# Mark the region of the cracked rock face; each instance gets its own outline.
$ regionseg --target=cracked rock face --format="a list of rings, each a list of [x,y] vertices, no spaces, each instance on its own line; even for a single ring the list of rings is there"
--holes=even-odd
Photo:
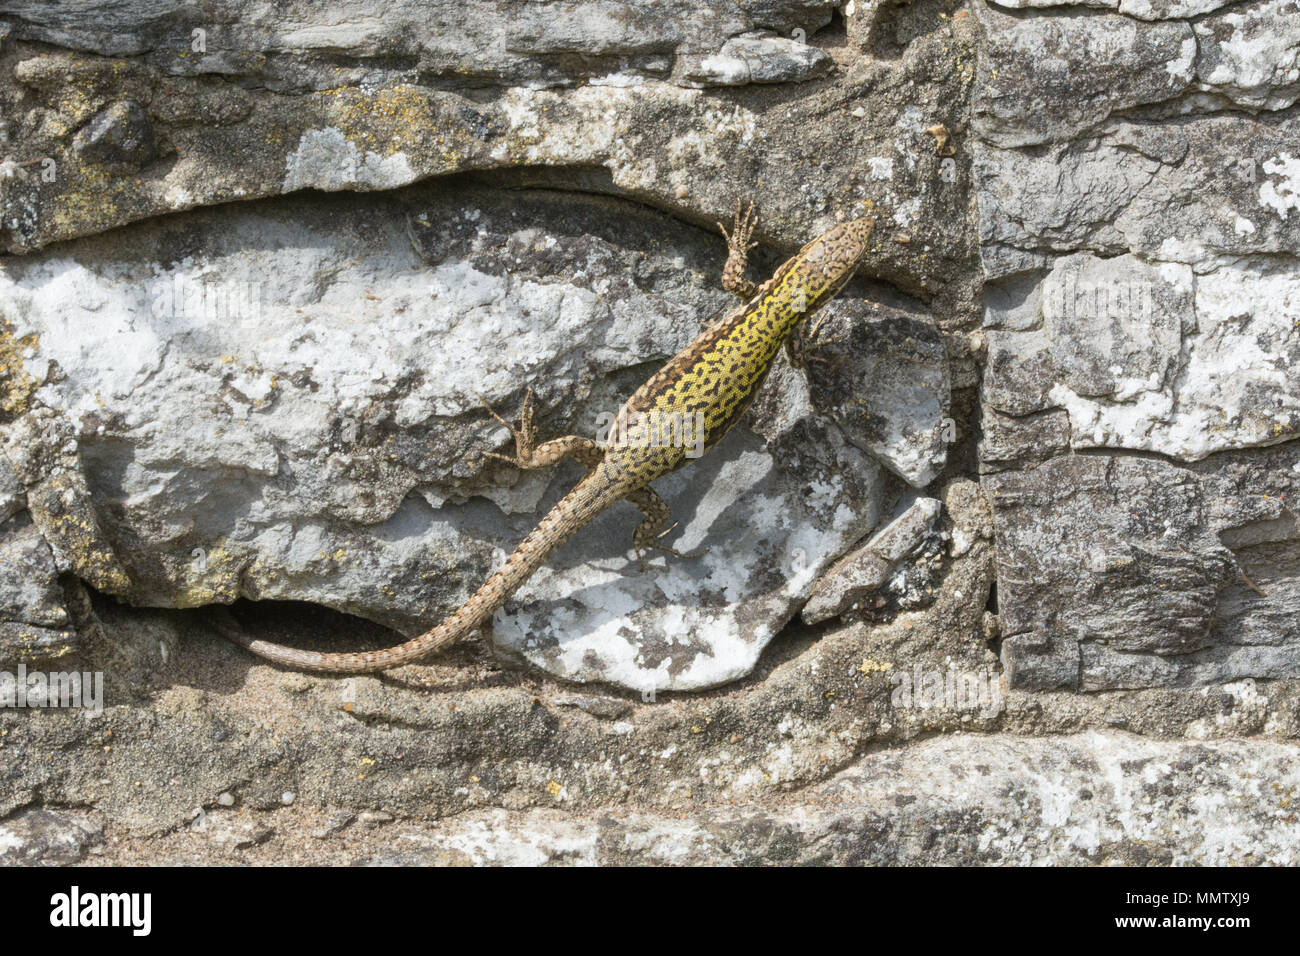
[[[351,862],[1293,863],[1288,836],[1300,683],[1300,381],[1300,13],[1294,0],[1031,0],[842,4],[820,0],[506,2],[264,3],[61,5],[0,1],[0,665],[106,671],[104,716],[1,710],[0,839],[15,860],[299,859],[308,836],[323,858]],[[870,214],[877,227],[859,276],[823,314],[801,371],[780,357],[752,410],[712,455],[657,483],[679,524],[666,542],[700,557],[631,559],[635,508],[618,503],[570,542],[474,638],[396,674],[340,679],[275,670],[216,636],[212,604],[258,635],[327,651],[397,643],[457,607],[582,473],[576,464],[525,473],[483,454],[512,450],[478,398],[510,417],[533,387],[541,436],[595,435],[631,390],[733,303],[716,282],[726,252],[714,225],[751,197],[761,214],[750,278],[759,279],[831,223]]]
[[[35,809],[23,812],[0,823],[0,866],[65,866],[81,862],[89,850],[103,842],[103,824],[81,813]]]
[[[1001,327],[990,333],[985,395],[989,413],[1022,417],[1060,409],[1067,414],[1071,449],[1116,448],[1154,452],[1191,462],[1224,450],[1288,442],[1300,433],[1300,390],[1295,369],[1300,363],[1300,276],[1292,268],[1252,259],[1201,274],[1185,263],[1146,264],[1131,256],[1103,259],[1086,253],[1057,259],[1051,271],[1034,285],[1020,285],[1025,297],[1009,307],[994,306],[987,319]]]
[[[910,49],[876,63],[875,13],[832,28],[832,4],[798,0],[763,4],[559,4],[540,12],[495,4],[392,8],[376,22],[344,3],[308,14],[266,7],[264,24],[222,5],[162,22],[138,5],[53,18],[39,5],[12,3],[0,65],[16,82],[0,87],[5,116],[0,241],[15,255],[0,262],[0,357],[15,373],[1,403],[21,480],[8,498],[12,522],[30,521],[50,550],[41,593],[87,585],[133,607],[190,608],[245,599],[303,601],[361,616],[412,636],[460,604],[579,475],[575,466],[523,475],[483,457],[505,440],[477,399],[513,415],[527,387],[536,388],[543,436],[597,433],[602,416],[732,302],[715,284],[724,251],[712,224],[758,183],[764,239],[753,272],[764,272],[831,223],[878,208],[883,221],[872,274],[846,291],[818,344],[832,360],[806,379],[780,366],[740,432],[708,460],[662,483],[680,524],[673,544],[704,556],[633,574],[627,552],[635,513],[619,505],[570,545],[499,614],[490,635],[503,659],[528,662],[562,679],[605,682],[639,691],[709,687],[747,674],[827,565],[870,531],[906,483],[922,489],[939,478],[949,455],[953,383],[973,386],[974,362],[951,339],[974,316],[974,235],[967,217],[947,223],[938,211],[967,208],[968,162],[936,152],[933,127],[951,129],[973,71],[970,21],[909,23]],[[806,111],[842,117],[834,124],[791,123],[786,90],[807,89]],[[240,97],[214,92],[212,76],[238,77]],[[41,647],[73,631],[42,623]],[[14,553],[36,554],[15,522]]]
[[[1093,689],[1209,683],[1243,677],[1290,678],[1300,673],[1300,632],[1294,612],[1300,532],[1291,504],[1300,467],[1300,245],[1294,127],[1300,41],[1295,3],[1262,2],[1184,22],[1221,5],[1143,4],[1119,12],[1160,22],[1073,13],[1015,18],[982,7],[980,15],[990,32],[976,94],[977,154],[988,354],[983,390],[981,459],[998,529],[1002,656],[1013,686]],[[1049,55],[1071,36],[1082,50],[1102,50],[1107,91],[1073,110],[1057,99],[1080,89]],[[1108,45],[1121,32],[1135,42]],[[1082,60],[1091,75],[1099,56]]]
[[[299,204],[194,221],[182,235],[167,227],[139,227],[115,241],[119,256],[107,261],[98,242],[16,260],[0,273],[19,333],[44,343],[27,364],[45,384],[36,394],[65,423],[104,527],[93,540],[126,575],[98,586],[132,603],[182,608],[243,598],[309,601],[370,618],[416,634],[464,598],[574,479],[571,472],[522,476],[486,463],[498,429],[478,406],[477,393],[509,412],[525,381],[536,381],[547,430],[592,432],[601,414],[616,409],[627,391],[625,369],[653,367],[691,340],[704,317],[732,304],[710,279],[719,243],[603,200],[559,203],[543,194],[514,200],[438,194],[345,217]],[[708,687],[746,674],[826,565],[877,522],[883,493],[879,465],[815,412],[803,379],[786,370],[772,378],[755,434],[746,429],[707,459],[659,484],[681,523],[676,547],[705,555],[639,574],[630,558],[631,508],[614,509],[532,581],[498,617],[493,636],[502,649],[565,679],[607,682],[643,691]],[[48,551],[31,531],[14,531],[7,547],[35,570]],[[909,469],[910,443],[902,435],[870,445],[894,469]],[[888,416],[896,392],[867,388],[858,409],[879,420]],[[56,624],[57,601],[36,621],[37,595],[15,595],[28,624]],[[28,586],[49,589],[53,576],[31,574]],[[178,242],[196,251],[179,259],[172,252]],[[79,541],[63,564],[90,547]]]

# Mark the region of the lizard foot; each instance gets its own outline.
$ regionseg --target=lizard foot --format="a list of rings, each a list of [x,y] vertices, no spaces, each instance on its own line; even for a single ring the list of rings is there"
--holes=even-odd
[[[827,313],[823,312],[815,320],[810,328],[805,328],[806,323],[800,323],[785,342],[786,353],[793,367],[801,370],[813,363],[829,367],[840,364],[843,359],[839,356],[826,356],[818,353],[830,345],[845,342],[845,337],[840,335],[818,341],[817,335],[825,321]]]
[[[516,455],[510,456],[490,451],[482,453],[487,457],[498,459],[524,470],[540,469],[552,466],[567,458],[571,458],[583,465],[588,474],[603,461],[605,450],[601,443],[588,438],[575,435],[567,435],[538,444],[534,416],[534,392],[530,387],[526,393],[517,428],[501,416],[480,395],[480,400],[495,420],[509,430],[515,441]]]
[[[742,201],[738,198],[731,232],[720,221],[716,224],[728,242],[728,257],[722,273],[722,285],[728,291],[744,299],[749,299],[757,292],[757,286],[744,277],[748,262],[748,252],[758,244],[752,237],[757,224],[754,202],[750,202],[747,209],[742,212]]]
[[[640,535],[634,536],[634,548],[637,561],[641,571],[648,570],[643,554],[643,550],[654,550],[663,552],[679,558],[687,559],[700,557],[709,552],[707,548],[692,552],[685,553],[669,546],[657,543],[658,539],[662,538],[679,526],[677,521],[649,540],[639,539]]]
[[[516,453],[513,457],[490,451],[483,453],[488,457],[495,458],[515,465],[521,468],[529,468],[533,462],[533,453],[536,446],[536,429],[534,423],[533,399],[534,395],[533,389],[528,387],[520,414],[520,424],[518,428],[495,411],[482,395],[478,396],[480,401],[496,421],[510,431],[516,446]]]

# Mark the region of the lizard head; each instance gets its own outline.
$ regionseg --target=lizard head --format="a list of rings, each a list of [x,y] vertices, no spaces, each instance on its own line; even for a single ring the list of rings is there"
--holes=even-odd
[[[808,302],[809,312],[814,311],[832,297],[851,279],[867,250],[875,219],[861,218],[838,225],[804,246],[792,262],[798,263],[798,270]]]

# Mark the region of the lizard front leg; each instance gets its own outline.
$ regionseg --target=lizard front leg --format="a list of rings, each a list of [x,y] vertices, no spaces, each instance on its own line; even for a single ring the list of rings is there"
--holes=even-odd
[[[680,558],[691,558],[700,556],[706,553],[707,549],[689,553],[683,553],[671,547],[659,543],[659,539],[668,534],[677,526],[677,521],[664,528],[671,517],[671,508],[654,490],[648,486],[626,494],[625,499],[642,511],[645,517],[634,530],[633,541],[637,560],[642,572],[646,567],[642,552],[647,549],[659,550]]]
[[[552,466],[566,457],[572,457],[584,466],[589,474],[603,460],[605,453],[604,448],[594,440],[575,435],[564,436],[538,445],[536,441],[536,428],[534,423],[533,392],[531,387],[527,390],[520,416],[520,424],[518,428],[498,414],[484,399],[480,399],[494,419],[510,431],[516,443],[516,455],[512,457],[492,452],[484,452],[487,456],[506,461],[522,469],[531,470]]]
[[[722,273],[722,287],[747,302],[757,293],[757,286],[745,277],[749,251],[758,244],[751,238],[758,222],[753,202],[749,203],[748,207],[742,214],[742,202],[738,198],[731,232],[719,222],[718,227],[728,241],[728,257]]]

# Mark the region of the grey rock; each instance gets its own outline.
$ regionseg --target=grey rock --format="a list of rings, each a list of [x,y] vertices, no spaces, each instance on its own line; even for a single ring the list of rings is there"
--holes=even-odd
[[[1232,0],[1119,0],[1119,10],[1127,15],[1149,20],[1162,19],[1189,19],[1231,5]]]
[[[205,812],[191,825],[191,830],[220,850],[238,850],[251,848],[265,842],[273,836],[274,829],[258,820],[249,818],[232,811],[219,810]]]
[[[12,667],[18,664],[32,665],[49,663],[63,659],[82,644],[81,634],[71,628],[61,629],[37,626],[11,621],[0,621],[0,663],[7,667]]]
[[[1153,266],[1128,256],[1104,260],[1084,254],[1060,258],[1023,307],[1036,313],[1037,325],[1026,330],[989,330],[989,361],[984,394],[992,442],[1007,441],[1004,416],[1024,417],[1061,409],[1069,419],[1070,447],[1076,449],[1109,447],[1156,452],[1189,462],[1222,450],[1286,442],[1300,432],[1300,381],[1293,369],[1300,367],[1300,329],[1281,302],[1300,301],[1300,281],[1291,267],[1250,260],[1197,275],[1190,266],[1171,263]],[[1035,442],[1040,436],[1030,429],[1017,440]],[[989,447],[1002,461],[1016,452]]]
[[[1070,446],[1070,419],[1065,409],[1053,408],[1037,413],[1029,412],[1016,415],[1003,413],[990,403],[984,407],[981,420],[982,434],[979,446],[980,468],[985,474],[1011,467],[1029,465],[1068,453]]]
[[[1188,89],[1195,75],[1197,41],[1189,24],[1178,22],[1143,24],[1124,16],[1102,15],[1015,18],[984,3],[974,8],[986,32],[972,104],[972,121],[983,140],[1002,148],[1059,142],[1098,125],[1116,112],[1168,100]]]
[[[1115,122],[1094,136],[1040,150],[1005,150],[978,143],[975,152],[982,251],[987,274],[993,279],[1051,265],[1050,254],[1086,251],[1108,256],[1130,253],[1155,261],[1187,263],[1200,271],[1233,266],[1238,259],[1257,254],[1300,254],[1300,188],[1293,145],[1297,136],[1296,119],[1284,114],[1257,120],[1231,115],[1194,117],[1166,123]]]
[[[1116,113],[1175,101],[1184,97],[1206,111],[1225,106],[1277,110],[1291,106],[1300,94],[1300,27],[1294,0],[1268,0],[1235,10],[1187,22],[1142,23],[1130,18],[1134,12],[1119,5],[1120,15],[1011,16],[985,4],[976,7],[989,39],[982,51],[980,79],[973,102],[973,120],[985,141],[1004,148],[1076,139]]]
[[[933,534],[942,507],[939,500],[921,497],[916,499],[903,512],[870,537],[865,545],[842,558],[817,582],[801,613],[804,623],[814,624],[841,614],[881,587],[902,563],[919,552],[928,536]]]
[[[0,526],[0,596],[0,620],[35,625],[45,628],[64,628],[70,623],[50,548],[45,540],[31,524],[18,519]]]
[[[1300,96],[1300,8],[1294,0],[1264,0],[1264,1],[1198,20],[1193,24],[1198,46],[1196,66],[1197,85],[1201,90],[1218,95],[1233,105],[1248,109],[1282,110],[1293,105]]]
[[[926,488],[942,470],[953,435],[949,414],[951,398],[950,364],[941,332],[930,315],[914,307],[847,296],[827,306],[812,342],[808,376],[813,404],[837,423],[848,441],[868,453],[914,488]]]
[[[47,407],[36,407],[0,430],[0,443],[19,481],[26,486],[26,502],[32,524],[51,551],[55,568],[61,573],[74,573],[83,581],[105,592],[119,591],[126,585],[127,575],[107,539],[87,482],[72,423],[60,412]],[[46,364],[38,357],[36,364]]]
[[[1281,609],[1300,586],[1300,526],[1278,506],[1244,514],[1228,487],[1243,480],[1243,470],[1230,461],[1216,461],[1195,472],[1157,460],[1089,455],[1055,459],[1036,468],[990,476],[984,480],[996,513],[1002,659],[1013,688],[1077,687],[1089,690],[1165,685],[1193,685],[1251,677],[1289,677],[1300,673],[1300,636]],[[1266,488],[1285,495],[1293,483],[1294,451],[1278,452],[1247,471]],[[1265,577],[1266,591],[1253,581],[1252,571]]]
[[[138,102],[127,100],[115,104],[95,115],[73,139],[73,150],[83,158],[109,166],[125,166],[139,169],[157,156],[154,132],[144,108]]]
[[[1117,25],[1109,16],[980,14],[993,32],[976,97],[975,173],[980,207],[988,360],[982,393],[980,458],[999,526],[1001,655],[1013,687],[1100,689],[1200,685],[1294,674],[1299,631],[1280,607],[1295,589],[1295,532],[1289,515],[1263,506],[1258,488],[1289,494],[1298,419],[1294,307],[1297,252],[1293,116],[1228,110],[1285,110],[1295,102],[1300,75],[1294,4],[1262,2],[1215,13],[1223,4],[1118,4],[1119,13],[1151,19],[1194,16],[1191,70],[1171,54],[1179,23]],[[1060,74],[1051,61],[1027,55],[1069,35],[1083,45],[1111,30],[1133,30],[1142,41],[1106,60],[1109,88],[1075,111],[1050,101]],[[1061,459],[1069,450],[1149,455],[1150,459]],[[1090,81],[1068,77],[1061,88],[1077,95]],[[1240,475],[1252,475],[1256,490],[1246,491]]]
[[[992,538],[993,528],[992,509],[979,483],[968,479],[956,479],[945,486],[941,493],[941,500],[952,525],[949,538],[950,554],[957,559],[965,557],[978,543]]]
[[[1065,8],[1077,6],[1099,9],[1117,10],[1125,15],[1145,20],[1188,19],[1232,5],[1235,0],[1083,0],[1082,4],[1070,0],[1006,0],[998,5],[1010,9]]]
[[[475,865],[1162,865],[1294,863],[1297,855],[1272,794],[1298,784],[1293,746],[1284,743],[1244,741],[1197,743],[1144,740],[1114,731],[1032,740],[1006,736],[956,736],[929,740],[904,749],[873,754],[813,789],[808,806],[771,808],[746,804],[731,808],[704,808],[672,815],[622,809],[587,819],[554,810],[473,813],[404,836],[403,849],[381,851],[363,861],[373,866],[448,862],[449,854],[465,855]],[[1207,791],[1223,797],[1209,802],[1197,796]]]
[[[13,117],[13,140],[0,158],[52,157],[61,174],[47,183],[31,167],[0,181],[0,238],[6,250],[20,252],[162,214],[264,198],[300,188],[367,192],[459,173],[484,173],[499,186],[522,180],[568,191],[613,193],[703,225],[731,215],[739,183],[751,183],[766,223],[764,241],[791,252],[835,217],[857,216],[876,206],[914,239],[910,245],[883,242],[873,252],[878,276],[926,299],[970,295],[973,230],[965,202],[966,166],[926,151],[927,128],[937,122],[956,130],[976,32],[969,18],[919,40],[882,69],[900,79],[879,84],[863,57],[848,57],[843,77],[803,85],[806,115],[845,116],[837,123],[792,123],[789,100],[757,90],[725,103],[709,91],[683,88],[673,80],[677,68],[757,29],[806,30],[810,51],[835,4],[808,2],[704,5],[676,0],[630,11],[625,3],[583,4],[395,6],[378,21],[328,5],[308,15],[273,5],[218,5],[159,20],[137,4],[120,5],[109,17],[89,12],[54,18],[39,4],[20,3],[23,35],[11,57],[16,83],[0,86],[0,115]],[[144,105],[165,160],[115,180],[111,196],[88,185],[70,141],[97,113],[127,98]],[[195,56],[189,48],[193,29],[207,29],[208,53]],[[838,156],[860,170],[849,178],[825,175]],[[848,66],[865,74],[850,81]]]
[[[314,839],[327,839],[335,835],[343,830],[356,819],[356,814],[349,811],[339,811],[329,815],[324,825],[311,831]]]
[[[81,862],[89,851],[103,842],[103,827],[98,821],[84,813],[35,809],[21,812],[0,822],[0,866],[65,866]]]
[[[461,75],[483,82],[562,81],[574,67],[565,57],[580,52],[597,60],[595,75],[616,71],[622,60],[671,55],[679,48],[707,48],[756,24],[743,10],[729,3],[692,4],[671,0],[634,8],[609,0],[556,3],[542,10],[501,0],[469,6],[451,3],[423,4],[403,0],[387,7],[382,21],[371,19],[343,0],[327,3],[305,13],[262,1],[251,5],[220,0],[199,12],[180,4],[169,17],[158,17],[156,6],[138,2],[122,4],[110,12],[86,8],[55,17],[42,3],[16,0],[5,7],[21,20],[20,36],[109,56],[146,56],[180,74],[225,74],[262,69],[274,86],[318,84],[331,77],[370,78],[380,71],[361,65],[382,53],[414,63],[433,74]],[[825,3],[795,2],[756,4],[759,20],[812,27],[827,20]],[[204,50],[192,50],[193,29],[205,29]]]
[[[728,40],[716,54],[699,58],[683,67],[680,81],[683,85],[697,87],[720,86],[739,86],[751,83],[774,83],[799,82],[823,76],[833,68],[833,60],[825,51],[788,38],[759,35],[748,35]]]
[[[25,490],[7,456],[0,454],[0,523],[6,522],[12,517],[26,508],[26,497]]]

